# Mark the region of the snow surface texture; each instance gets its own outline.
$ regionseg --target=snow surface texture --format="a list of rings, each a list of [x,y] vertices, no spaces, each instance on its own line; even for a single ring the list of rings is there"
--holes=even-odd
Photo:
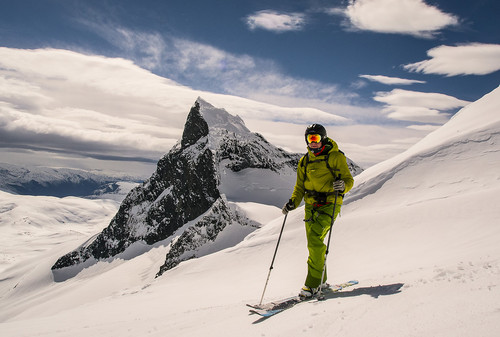
[[[367,170],[355,178],[356,184],[334,226],[328,266],[330,282],[358,279],[361,284],[322,302],[304,303],[264,321],[249,313],[245,303],[256,303],[260,298],[283,219],[277,207],[254,203],[240,203],[250,217],[255,217],[266,225],[250,234],[238,245],[201,258],[184,262],[155,279],[155,273],[163,262],[167,247],[159,245],[133,258],[96,263],[65,282],[55,283],[49,268],[58,257],[82,241],[82,236],[75,237],[70,229],[83,227],[76,217],[70,226],[56,229],[59,237],[51,236],[43,225],[29,227],[31,255],[12,261],[2,273],[0,287],[0,335],[5,336],[255,336],[454,336],[498,336],[500,332],[500,212],[498,208],[500,197],[500,120],[500,88],[461,110],[452,120],[401,155]],[[289,214],[265,297],[269,301],[296,294],[305,277],[307,256],[301,208]],[[1,193],[2,224],[1,247],[17,233],[16,227],[25,215],[14,213],[19,208],[39,207],[39,211],[28,215],[32,221],[46,215],[60,216],[67,205],[65,199],[48,199],[44,197],[21,197]],[[92,204],[104,201],[75,199],[75,214],[84,209],[95,210]]]

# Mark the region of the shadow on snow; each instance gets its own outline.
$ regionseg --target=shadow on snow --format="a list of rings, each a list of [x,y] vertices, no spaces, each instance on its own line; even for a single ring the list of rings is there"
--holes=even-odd
[[[395,284],[372,286],[373,287],[366,287],[356,288],[350,291],[343,291],[328,293],[324,294],[324,300],[332,299],[339,298],[345,298],[358,296],[363,295],[368,295],[374,298],[379,298],[377,297],[397,294],[401,292],[401,289],[404,285],[404,283],[395,283]],[[255,324],[260,323],[273,316],[267,317],[262,317],[252,323]],[[306,302],[311,302],[316,303],[324,301],[315,301],[315,299],[303,301]]]

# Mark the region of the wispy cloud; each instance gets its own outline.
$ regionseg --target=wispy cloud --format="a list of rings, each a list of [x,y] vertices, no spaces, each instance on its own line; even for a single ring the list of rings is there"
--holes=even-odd
[[[390,118],[400,120],[424,123],[436,123],[441,124],[447,121],[450,115],[449,110],[461,107],[471,103],[451,96],[437,93],[428,93],[404,90],[400,89],[395,89],[389,92],[378,92],[373,100],[387,104],[383,111]]]
[[[454,26],[459,24],[459,19],[455,15],[442,12],[439,8],[427,4],[421,0],[350,0],[348,6],[344,8],[333,8],[328,11],[330,14],[343,15],[347,18],[349,28],[355,30],[371,31],[381,33],[405,34],[423,38],[433,38],[440,30],[450,26]]]
[[[279,33],[290,31],[302,30],[306,22],[306,16],[302,13],[284,13],[272,10],[262,10],[246,17],[245,21],[250,30],[261,29]]]
[[[332,109],[325,110],[335,114],[337,110],[332,107],[339,104],[348,105],[357,97],[355,93],[340,89],[338,85],[306,79],[293,77],[286,75],[274,61],[244,55],[232,54],[205,44],[183,39],[170,39],[169,47],[165,52],[165,58],[161,65],[166,76],[173,78],[183,83],[192,83],[198,88],[254,99],[274,104],[281,104],[285,106],[296,106],[307,100],[310,104],[311,101],[326,102],[330,104]]]
[[[425,81],[406,79],[399,78],[395,77],[391,77],[380,75],[359,75],[359,77],[367,79],[371,81],[377,82],[388,85],[404,85],[419,84],[426,83]]]
[[[327,111],[333,114],[346,111],[345,107],[351,104],[357,97],[356,93],[341,89],[335,84],[322,82],[301,78],[292,77],[284,73],[279,65],[271,60],[254,57],[248,55],[231,53],[200,42],[159,34],[155,32],[146,33],[141,31],[130,30],[119,25],[106,22],[88,22],[83,19],[82,23],[115,46],[136,63],[140,66],[178,82],[199,89],[239,96],[287,106],[296,106],[306,102],[320,104],[326,102],[331,105]],[[341,109],[337,108],[342,105]]]
[[[455,46],[448,46],[442,45],[429,50],[427,54],[431,59],[415,63],[405,65],[404,68],[410,71],[421,72],[427,74],[440,74],[448,76],[465,75],[485,75],[500,70],[500,44],[490,44],[472,43]]]

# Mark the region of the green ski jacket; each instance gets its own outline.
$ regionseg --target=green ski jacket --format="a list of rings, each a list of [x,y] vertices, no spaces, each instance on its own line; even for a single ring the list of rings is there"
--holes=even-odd
[[[339,178],[345,182],[345,191],[340,191],[337,200],[337,205],[341,205],[343,201],[343,194],[347,193],[353,186],[354,181],[347,164],[345,155],[340,151],[336,142],[329,138],[325,138],[325,148],[321,154],[315,155],[308,147],[308,153],[299,160],[296,183],[291,198],[297,208],[303,199],[308,204],[319,204],[327,202],[333,203],[335,199],[335,194],[332,186],[333,182]]]

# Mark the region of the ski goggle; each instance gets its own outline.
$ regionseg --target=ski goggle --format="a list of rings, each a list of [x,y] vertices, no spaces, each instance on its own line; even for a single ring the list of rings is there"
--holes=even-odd
[[[321,135],[317,134],[308,134],[306,139],[308,143],[317,143],[321,142],[322,138]]]

